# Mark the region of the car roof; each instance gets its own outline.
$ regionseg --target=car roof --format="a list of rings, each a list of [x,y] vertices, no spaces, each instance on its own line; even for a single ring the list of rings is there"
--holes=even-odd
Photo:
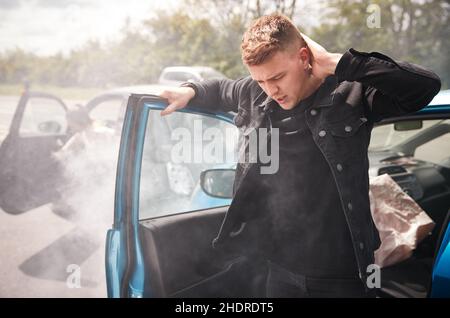
[[[204,66],[170,66],[172,67],[168,67],[164,68],[163,72],[171,71],[173,72],[177,71],[181,71],[192,72],[192,71],[199,72],[211,70],[214,70],[210,67]]]
[[[428,106],[448,105],[450,105],[450,89],[446,89],[448,90],[443,90],[438,93],[429,104]]]
[[[416,112],[410,115],[416,115],[431,114],[435,115],[440,114],[445,114],[450,113],[450,90],[442,90],[437,94],[427,106]]]
[[[147,85],[139,85],[123,87],[114,88],[106,92],[105,94],[121,94],[125,95],[134,94],[149,94],[156,95],[160,94],[163,90],[169,89],[173,89],[173,87],[163,85],[155,84],[151,84]]]

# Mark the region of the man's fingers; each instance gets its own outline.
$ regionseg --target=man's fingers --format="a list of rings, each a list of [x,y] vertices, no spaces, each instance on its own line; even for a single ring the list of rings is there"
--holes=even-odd
[[[167,115],[175,111],[176,110],[176,106],[172,101],[172,94],[168,91],[164,91],[159,94],[159,96],[162,98],[167,99],[169,104],[165,109],[161,111],[160,115],[163,116]]]
[[[308,42],[308,41],[312,41],[308,36],[303,33],[301,33],[301,35],[304,39],[304,40]]]
[[[178,107],[175,103],[171,103],[173,104],[170,104],[160,113],[162,117],[163,116],[168,115],[172,113],[178,109]]]
[[[302,36],[308,46],[313,46],[314,48],[314,45],[318,45],[317,43],[307,36],[305,34],[301,33]]]
[[[311,52],[312,53],[316,52],[315,51],[319,52],[321,51],[325,51],[326,53],[326,49],[318,43],[314,41],[310,38],[304,34],[302,32],[301,34],[305,41]]]
[[[162,116],[170,114],[173,112],[186,106],[191,98],[193,97],[194,91],[192,88],[186,88],[182,87],[171,90],[164,90],[158,95],[162,98],[167,99],[168,105],[161,113]]]

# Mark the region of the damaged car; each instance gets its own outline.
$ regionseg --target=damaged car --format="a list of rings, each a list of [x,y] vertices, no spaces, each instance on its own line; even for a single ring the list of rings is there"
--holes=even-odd
[[[21,96],[17,106],[7,135],[0,146],[0,208],[8,214],[20,214],[49,203],[53,203],[51,210],[62,217],[69,218],[80,209],[79,202],[98,194],[110,201],[114,198],[113,189],[118,149],[127,102],[130,95],[145,92],[157,94],[167,87],[159,85],[144,85],[118,88],[99,94],[83,105],[68,105],[59,97],[48,93],[26,90]],[[159,150],[150,155],[161,164],[153,168],[153,180],[159,179],[164,186],[166,197],[190,193],[195,185],[188,167],[182,164],[172,163],[163,158],[164,148],[168,145],[162,140],[154,140],[154,146]],[[151,127],[170,136],[173,123],[170,119],[161,121]],[[83,121],[82,116],[87,116],[94,127],[94,133],[86,133],[86,125]],[[76,157],[72,154],[78,152],[80,147],[86,147],[86,143],[91,144],[86,151]],[[110,191],[104,188],[109,186],[108,181],[112,186]]]
[[[63,100],[53,94],[26,90],[21,96],[17,106],[7,135],[0,147],[0,160],[2,168],[0,172],[0,207],[6,212],[12,214],[19,214],[58,199],[61,179],[61,167],[54,154],[68,142],[76,132],[69,125],[67,115],[69,108]],[[85,106],[75,106],[87,112],[91,118],[120,135],[122,117],[128,95],[121,93],[106,93],[98,96],[89,101]]]
[[[263,297],[264,277],[257,272],[248,257],[224,250],[215,249],[212,244],[232,200],[235,162],[235,156],[227,155],[235,152],[238,130],[233,121],[235,114],[191,107],[185,108],[167,116],[176,137],[161,129],[156,129],[164,119],[160,113],[168,104],[156,95],[132,94],[128,100],[122,131],[116,178],[114,222],[107,234],[105,260],[108,297]],[[434,229],[417,247],[407,260],[381,268],[381,288],[376,289],[378,297],[450,297],[450,231],[449,227],[450,191],[450,91],[442,91],[428,106],[413,114],[382,120],[374,126],[369,152],[370,166],[369,175],[373,177],[387,174],[420,206],[435,223]],[[175,166],[184,159],[190,165],[189,174],[174,172],[180,184],[191,184],[185,195],[167,196],[171,184],[165,184],[153,176],[159,165],[170,163]],[[221,141],[213,146],[208,142],[213,139]],[[210,127],[216,128],[216,135],[211,131]],[[355,135],[357,129],[346,133]]]

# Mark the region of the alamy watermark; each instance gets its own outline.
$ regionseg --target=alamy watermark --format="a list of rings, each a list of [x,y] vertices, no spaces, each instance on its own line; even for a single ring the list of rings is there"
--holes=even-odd
[[[381,288],[381,269],[379,265],[374,264],[370,264],[367,268],[366,273],[370,275],[367,276],[366,282],[366,286],[370,289],[377,288]]]
[[[366,22],[367,27],[371,29],[376,28],[381,28],[381,9],[379,5],[375,4],[371,4],[367,7],[366,12],[371,14],[367,17]]]
[[[222,130],[216,127],[210,127],[203,129],[202,119],[194,120],[192,133],[188,128],[181,127],[174,129],[171,134],[171,140],[176,142],[171,149],[171,161],[176,164],[185,163],[220,164],[233,163],[237,162],[242,163],[261,163],[260,174],[273,174],[277,172],[279,167],[279,128],[273,128],[269,130],[265,128],[254,129],[245,136],[245,142],[248,143],[245,148],[246,154],[239,154],[237,151],[236,127],[228,127]]]
[[[81,268],[79,265],[75,264],[69,264],[66,269],[66,272],[69,273],[68,278],[67,276],[66,283],[67,287],[71,289],[76,288],[81,288]]]

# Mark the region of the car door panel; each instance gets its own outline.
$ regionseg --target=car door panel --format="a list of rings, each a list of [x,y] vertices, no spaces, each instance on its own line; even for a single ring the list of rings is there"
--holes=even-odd
[[[149,274],[148,283],[155,297],[247,297],[263,294],[263,273],[258,273],[246,256],[241,256],[237,253],[230,253],[212,248],[212,243],[222,222],[228,207],[217,208],[146,220],[140,222],[140,231],[146,269]],[[252,280],[254,284],[249,284]]]
[[[8,134],[0,148],[0,158],[2,169],[0,173],[1,186],[0,193],[0,206],[8,213],[21,213],[53,200],[58,195],[56,186],[59,173],[59,166],[57,161],[52,155],[62,144],[66,137],[67,124],[65,118],[67,108],[63,102],[55,96],[49,94],[34,92],[26,92],[20,100]]]
[[[199,281],[215,272],[214,264],[206,262],[214,253],[211,243],[222,221],[225,212],[225,208],[219,208],[218,211],[207,211],[168,216],[159,218],[140,221],[140,228],[142,237],[144,257],[149,266],[151,283],[156,296],[169,296],[182,289]]]
[[[6,212],[17,213],[26,211],[51,201],[57,197],[55,190],[60,170],[58,163],[51,157],[52,153],[56,150],[57,138],[29,137],[31,138],[20,138],[14,141],[14,148],[18,148],[21,150],[17,152],[11,151],[11,158],[5,157],[9,160],[8,169],[4,171],[2,178],[2,183],[6,183],[7,185],[2,192],[2,207]]]

